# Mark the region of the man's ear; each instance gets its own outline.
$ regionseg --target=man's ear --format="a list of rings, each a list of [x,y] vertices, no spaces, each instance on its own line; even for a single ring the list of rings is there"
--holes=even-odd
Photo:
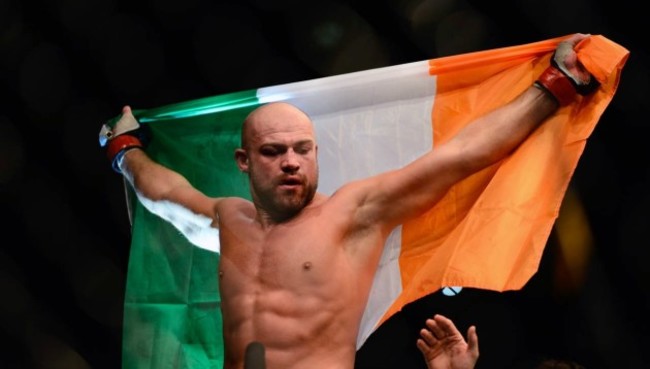
[[[238,167],[241,172],[248,173],[249,168],[248,161],[248,156],[245,150],[240,148],[239,148],[235,150],[235,159]]]

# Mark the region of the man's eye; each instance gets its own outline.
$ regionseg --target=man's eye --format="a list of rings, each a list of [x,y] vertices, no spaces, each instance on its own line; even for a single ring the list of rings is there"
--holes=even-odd
[[[307,154],[311,151],[311,147],[299,147],[295,149],[296,153],[303,155]]]
[[[276,150],[272,148],[262,148],[260,151],[261,154],[265,156],[272,156],[277,155],[277,150]]]

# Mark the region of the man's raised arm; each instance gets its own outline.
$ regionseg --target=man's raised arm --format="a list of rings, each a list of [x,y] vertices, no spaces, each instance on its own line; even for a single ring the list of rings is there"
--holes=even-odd
[[[589,35],[575,34],[559,44],[555,51],[551,65],[541,75],[535,83],[509,103],[492,111],[470,123],[451,139],[403,168],[371,179],[360,186],[366,186],[368,195],[364,199],[363,206],[369,211],[362,211],[363,220],[374,216],[380,222],[391,228],[431,208],[457,182],[505,158],[525,140],[535,129],[561,106],[571,103],[577,94],[587,94],[593,92],[597,86],[592,76],[579,64],[574,47]]]
[[[213,237],[219,237],[215,230],[218,226],[216,208],[219,198],[210,198],[198,190],[182,175],[154,161],[145,153],[144,149],[149,138],[148,130],[139,124],[133,115],[130,106],[124,106],[121,117],[112,129],[104,126],[100,132],[106,139],[106,152],[114,170],[123,175],[133,188],[139,200],[148,210],[173,224],[178,229],[193,243],[205,248],[211,249],[218,245]],[[203,245],[206,239],[210,239],[211,245]]]

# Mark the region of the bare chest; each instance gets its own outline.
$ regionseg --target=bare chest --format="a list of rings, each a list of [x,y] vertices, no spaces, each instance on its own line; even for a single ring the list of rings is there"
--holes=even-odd
[[[331,224],[323,224],[319,222],[304,222],[299,224],[285,227],[278,227],[269,232],[241,228],[221,229],[221,246],[220,279],[239,286],[258,286],[266,291],[289,288],[297,292],[303,288],[313,288],[330,284],[338,279],[336,275],[349,277],[352,270],[342,244],[344,240],[340,232]]]

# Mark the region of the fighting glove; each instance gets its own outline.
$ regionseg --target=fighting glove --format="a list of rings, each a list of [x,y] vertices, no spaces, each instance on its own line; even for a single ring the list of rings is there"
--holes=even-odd
[[[589,35],[584,35],[578,34],[564,41],[560,42],[553,55],[550,66],[543,72],[535,83],[535,86],[544,90],[556,99],[556,100],[561,107],[569,104],[573,101],[576,94],[587,95],[595,91],[599,85],[598,81],[581,65],[574,50],[574,46],[580,41]]]
[[[126,152],[135,148],[145,149],[151,139],[151,131],[147,125],[141,125],[130,112],[130,109],[127,114],[123,114],[117,118],[117,122],[112,126],[110,121],[102,126],[99,135],[99,140],[100,146],[106,148],[106,154],[114,171],[121,174],[119,163]]]

